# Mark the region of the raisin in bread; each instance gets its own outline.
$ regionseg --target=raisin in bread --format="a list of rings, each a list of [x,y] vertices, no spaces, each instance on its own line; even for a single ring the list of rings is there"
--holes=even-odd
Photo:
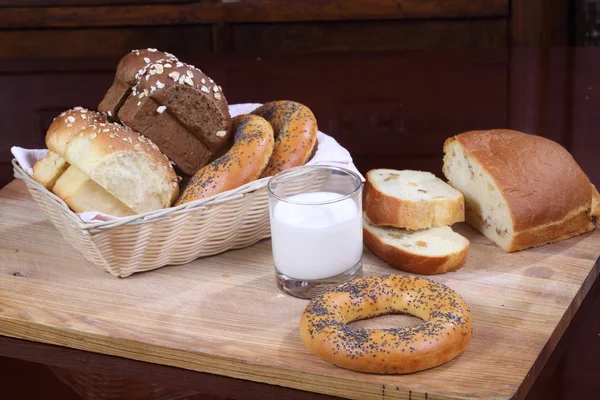
[[[364,189],[364,208],[367,216],[375,225],[386,225],[413,230],[450,225],[464,221],[464,202],[462,194],[429,172],[405,170],[401,171],[386,169],[376,169],[368,172]]]
[[[588,178],[566,149],[549,139],[510,130],[490,130],[465,132],[447,140],[444,145],[444,162],[443,171],[450,184],[464,194],[466,206],[466,221],[507,252],[515,251],[558,241],[593,230],[597,225],[600,212],[600,196]]]
[[[364,242],[368,249],[381,259],[394,268],[407,272],[426,275],[439,274],[457,270],[464,266],[468,255],[469,241],[459,234],[455,232],[448,226],[438,227],[416,231],[411,231],[392,227],[376,226],[365,216],[363,220],[363,234]]]

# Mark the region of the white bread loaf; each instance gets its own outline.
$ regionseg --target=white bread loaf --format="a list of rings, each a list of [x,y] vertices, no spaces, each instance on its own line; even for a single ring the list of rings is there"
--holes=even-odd
[[[73,166],[69,166],[65,172],[59,177],[53,188],[53,192],[67,204],[74,212],[79,213],[87,211],[96,211],[118,217],[133,215],[136,213],[121,202],[88,177]]]
[[[69,165],[64,159],[52,151],[48,151],[47,155],[36,162],[33,167],[34,179],[40,183],[49,190],[52,190],[58,178],[65,172]]]
[[[444,145],[444,173],[451,185],[463,193],[466,205],[466,221],[507,252],[515,251],[558,241],[596,229],[600,212],[600,196],[595,188],[567,150],[555,142],[542,137],[509,130],[490,130],[465,132],[447,140]]]
[[[375,225],[386,225],[413,230],[424,229],[432,227],[445,226],[464,221],[464,202],[462,194],[429,172],[405,170],[401,171],[386,169],[375,169],[367,172],[364,190],[364,200],[363,204],[366,215]]]
[[[107,122],[101,114],[78,107],[60,114],[51,125],[46,136],[46,143],[49,149],[64,159],[136,213],[142,213],[163,208],[169,207],[177,197],[179,193],[178,179],[172,166],[166,156],[148,139],[128,128],[119,124]]]
[[[416,231],[412,231],[391,227],[377,226],[371,223],[365,214],[363,221],[363,231],[364,243],[370,251],[394,268],[407,272],[426,275],[439,274],[457,270],[466,264],[468,253],[469,241],[447,226],[439,227]]]

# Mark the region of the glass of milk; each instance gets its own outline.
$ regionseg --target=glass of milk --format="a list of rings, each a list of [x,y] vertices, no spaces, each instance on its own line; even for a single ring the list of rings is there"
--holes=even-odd
[[[349,170],[335,166],[311,165],[286,170],[271,178],[268,184],[272,247],[277,285],[283,292],[299,298],[310,299],[327,286],[341,283],[362,275],[363,238],[362,233],[362,181],[359,175]]]

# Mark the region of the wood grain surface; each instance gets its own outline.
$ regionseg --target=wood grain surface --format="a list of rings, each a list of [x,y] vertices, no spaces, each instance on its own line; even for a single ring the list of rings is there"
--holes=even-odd
[[[44,13],[40,13],[38,7],[5,7],[0,14],[0,29],[50,27],[48,28],[115,26],[190,24],[224,22],[275,22],[288,21],[398,19],[495,17],[509,15],[509,0],[482,0],[476,1],[454,0],[370,0],[367,8],[363,0],[325,0],[313,1],[253,0],[229,2],[211,0],[179,4],[121,5],[117,8],[109,5],[102,5],[83,7],[72,7],[60,6],[44,8]]]
[[[0,191],[0,334],[9,336],[166,365],[355,399],[498,399],[523,399],[600,271],[594,264],[600,253],[600,233],[596,231],[556,244],[508,255],[465,225],[455,227],[472,241],[468,264],[458,272],[434,277],[460,293],[473,311],[474,339],[462,356],[440,367],[407,376],[385,376],[361,374],[336,368],[308,352],[300,341],[298,321],[307,302],[280,294],[275,286],[270,241],[264,241],[250,248],[199,260],[183,266],[165,268],[120,280],[109,275],[81,258],[47,221],[20,182],[13,182]],[[394,316],[362,322],[362,326],[391,326],[414,324],[414,320]],[[376,274],[394,272],[366,251],[365,274]]]

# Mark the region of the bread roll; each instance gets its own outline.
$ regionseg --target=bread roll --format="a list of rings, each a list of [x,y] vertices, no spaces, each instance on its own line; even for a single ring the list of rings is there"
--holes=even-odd
[[[375,226],[366,216],[363,220],[363,235],[365,245],[378,257],[394,268],[411,273],[427,275],[438,274],[459,270],[466,262],[470,242],[447,226],[435,227],[417,231],[412,231],[386,226]]]
[[[364,190],[364,210],[369,219],[376,225],[386,225],[413,230],[450,225],[465,220],[463,195],[430,172],[406,170],[376,169],[367,172]]]
[[[178,179],[166,156],[160,152],[154,143],[125,126],[106,122],[100,114],[79,108],[67,111],[55,119],[46,134],[46,143],[49,149],[60,156],[119,200],[136,213],[142,213],[163,208],[169,207],[179,194]],[[95,122],[89,123],[90,119]]]
[[[56,182],[52,191],[68,205],[70,209],[77,213],[88,211],[95,211],[118,217],[133,215],[136,213],[129,208],[80,171],[73,166],[69,166]]]
[[[465,132],[447,140],[444,145],[444,163],[443,170],[451,185],[463,193],[466,204],[466,221],[507,252],[515,251],[558,241],[596,229],[600,212],[600,195],[568,151],[558,144],[546,138],[510,130],[490,130]]]

